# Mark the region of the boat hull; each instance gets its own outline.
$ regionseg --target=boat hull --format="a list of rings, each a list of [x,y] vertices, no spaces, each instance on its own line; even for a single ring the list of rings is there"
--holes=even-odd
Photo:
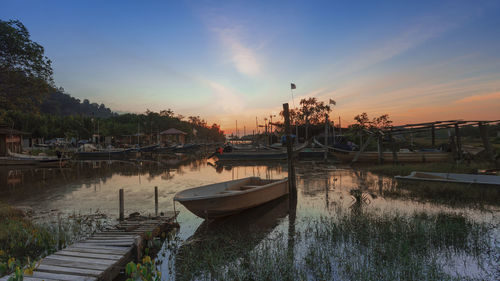
[[[286,160],[287,158],[287,154],[285,153],[225,153],[221,154],[216,155],[219,161],[254,161],[265,160],[263,161],[270,160]]]
[[[205,198],[197,198],[190,200],[181,199],[176,196],[175,200],[178,201],[194,214],[201,218],[210,219],[224,217],[242,212],[243,211],[258,206],[276,199],[288,194],[288,179],[272,182],[254,190],[249,190],[244,192],[240,192],[232,194],[226,194],[223,196],[209,196]],[[197,188],[202,189],[203,187]]]
[[[440,182],[461,184],[465,184],[469,185],[472,184],[483,185],[496,186],[500,186],[500,176],[492,175],[482,175],[466,174],[448,173],[444,173],[422,172],[414,171],[408,176],[397,176],[394,178],[401,180],[426,181]]]
[[[66,163],[66,159],[61,160],[59,159],[41,159],[43,160],[35,159],[18,159],[6,157],[2,157],[1,159],[0,157],[0,166],[24,166],[22,165],[29,166],[34,165],[38,166],[51,167],[55,167],[64,166]]]
[[[441,162],[446,162],[450,160],[450,154],[442,152],[397,152],[397,158],[398,162],[403,163],[418,163]],[[362,152],[356,162],[367,162],[374,163],[378,161],[378,152]],[[332,152],[341,162],[348,163],[352,161],[357,153],[356,151],[343,153],[344,152]],[[383,157],[384,161],[389,163],[393,162],[393,152],[384,152]]]

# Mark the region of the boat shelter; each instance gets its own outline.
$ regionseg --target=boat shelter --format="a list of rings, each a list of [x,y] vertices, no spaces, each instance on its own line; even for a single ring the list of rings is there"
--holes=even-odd
[[[30,133],[23,132],[12,128],[7,125],[0,124],[0,156],[6,156],[8,151],[15,153],[22,153],[22,147],[23,135],[29,135]]]
[[[185,144],[185,141],[187,133],[184,132],[180,130],[174,128],[170,128],[170,129],[160,132],[160,134],[161,142],[165,144],[170,143]]]

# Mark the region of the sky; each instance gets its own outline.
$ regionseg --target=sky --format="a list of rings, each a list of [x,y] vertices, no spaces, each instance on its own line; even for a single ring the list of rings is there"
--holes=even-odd
[[[104,104],[115,111],[140,113],[149,110],[157,111],[169,109],[184,116],[200,116],[210,123],[219,123],[227,133],[235,131],[237,120],[239,134],[250,133],[269,116],[278,119],[283,102],[297,107],[301,98],[314,97],[321,101],[336,100],[331,116],[337,123],[340,117],[343,126],[352,123],[355,115],[365,112],[372,118],[386,113],[397,124],[456,119],[473,120],[500,120],[500,1],[221,1],[78,1],[0,0],[0,20],[18,19],[29,29],[32,39],[45,47],[45,53],[53,62],[55,84],[74,97]],[[295,83],[298,87],[291,92],[290,83]]]

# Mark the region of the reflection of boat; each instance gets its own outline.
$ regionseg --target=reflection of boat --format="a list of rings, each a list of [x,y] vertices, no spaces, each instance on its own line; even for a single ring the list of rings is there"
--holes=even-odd
[[[288,180],[264,180],[257,177],[251,177],[242,179],[219,183],[188,189],[176,194],[174,199],[182,204],[189,210],[201,218],[214,218],[228,216],[273,200],[282,196],[288,194]]]
[[[415,180],[432,181],[452,183],[474,184],[487,185],[500,185],[500,176],[492,175],[481,175],[467,174],[445,173],[440,173],[422,172],[414,171],[408,176],[396,176],[395,178],[399,179],[410,180]]]
[[[194,276],[204,272],[209,271],[211,267],[220,267],[234,261],[252,250],[279,225],[280,221],[288,214],[289,208],[289,201],[287,197],[283,197],[245,211],[235,215],[215,220],[206,220],[200,225],[192,236],[180,247],[175,260],[176,275],[182,280],[192,280]],[[213,259],[214,253],[216,253],[217,259]]]
[[[60,158],[53,156],[37,156],[29,155],[14,153],[8,151],[8,156],[4,157],[0,157],[0,165],[29,165],[48,166],[55,167],[59,166],[63,166],[66,162],[67,158]]]

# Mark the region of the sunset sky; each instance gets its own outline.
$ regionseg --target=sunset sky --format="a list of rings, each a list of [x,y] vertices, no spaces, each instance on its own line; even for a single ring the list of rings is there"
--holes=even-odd
[[[500,119],[500,1],[366,1],[170,1],[12,1],[0,0],[0,19],[20,19],[31,33],[32,39],[45,47],[46,54],[53,62],[55,82],[73,96],[104,104],[118,112],[143,112],[147,109],[157,111],[169,108],[181,115],[199,115],[209,122],[217,122],[228,132],[234,131],[236,119],[241,133],[244,125],[248,134],[255,128],[255,117],[261,122],[272,114],[278,114],[284,101],[297,106],[301,97],[315,97],[326,102],[332,98],[337,102],[333,114],[335,121],[341,116],[343,124],[353,123],[353,115],[365,112],[371,117],[387,113],[397,123],[455,119]],[[297,85],[292,102],[290,87],[291,81]]]

